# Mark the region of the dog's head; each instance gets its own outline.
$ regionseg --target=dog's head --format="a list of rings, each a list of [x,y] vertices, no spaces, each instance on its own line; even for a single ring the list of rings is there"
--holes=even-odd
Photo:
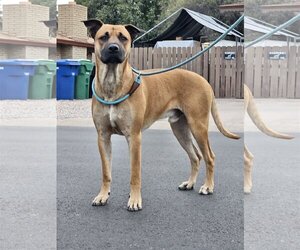
[[[83,21],[85,25],[88,29],[91,35],[95,42],[95,56],[99,58],[104,64],[116,64],[123,63],[125,59],[129,56],[131,45],[133,40],[141,31],[140,29],[130,24],[128,25],[116,25],[104,24],[98,20],[93,19],[91,20]]]

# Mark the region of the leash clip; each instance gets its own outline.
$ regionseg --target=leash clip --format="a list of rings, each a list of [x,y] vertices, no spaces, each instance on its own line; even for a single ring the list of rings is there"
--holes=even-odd
[[[136,76],[135,81],[136,83],[140,85],[141,83],[141,72],[138,72],[140,73]]]

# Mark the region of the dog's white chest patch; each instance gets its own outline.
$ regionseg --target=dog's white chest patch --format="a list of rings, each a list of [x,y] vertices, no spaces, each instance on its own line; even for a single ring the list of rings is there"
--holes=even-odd
[[[122,119],[121,115],[118,111],[117,108],[116,108],[112,105],[111,104],[109,111],[109,118],[111,126],[115,128],[117,127],[117,121],[118,119]]]

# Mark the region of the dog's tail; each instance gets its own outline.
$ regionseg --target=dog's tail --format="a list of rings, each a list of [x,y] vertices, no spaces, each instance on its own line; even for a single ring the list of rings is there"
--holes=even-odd
[[[232,133],[223,126],[219,113],[217,107],[216,102],[214,97],[213,95],[212,102],[211,110],[212,116],[217,127],[222,134],[227,137],[233,139],[240,139],[240,136],[236,135],[237,134]]]
[[[272,137],[283,139],[291,139],[295,138],[289,135],[280,133],[273,130],[266,125],[263,121],[259,113],[253,98],[253,96],[250,90],[246,86],[244,87],[245,93],[246,91],[249,92],[244,94],[249,98],[247,105],[247,112],[249,116],[258,129],[264,133],[265,134]]]

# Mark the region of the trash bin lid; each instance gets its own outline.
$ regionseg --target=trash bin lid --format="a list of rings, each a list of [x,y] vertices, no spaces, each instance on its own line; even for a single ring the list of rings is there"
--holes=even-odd
[[[80,64],[80,65],[85,67],[87,71],[92,71],[94,66],[94,63],[90,60],[85,59],[81,59],[79,60],[78,60]]]
[[[70,59],[60,59],[62,60],[57,60],[57,66],[61,66],[62,65],[67,66],[65,65],[74,66],[80,66],[80,62],[79,64],[78,60]]]
[[[53,60],[37,60],[38,65],[44,66],[47,67],[48,71],[56,71],[56,62]]]
[[[18,59],[12,59],[8,60],[0,60],[0,65],[4,65],[19,66],[36,66],[37,64],[38,63],[34,60]]]
[[[0,60],[0,65],[14,65],[14,61],[16,60]]]
[[[79,59],[78,61],[83,64],[86,63],[94,63],[90,60],[86,59]]]

